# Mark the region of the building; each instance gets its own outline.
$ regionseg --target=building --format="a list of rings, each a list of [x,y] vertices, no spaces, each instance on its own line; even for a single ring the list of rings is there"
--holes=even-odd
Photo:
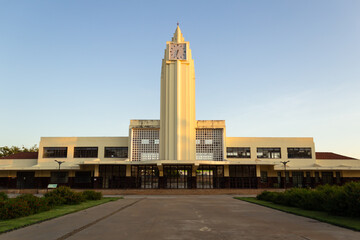
[[[225,120],[196,120],[195,111],[195,81],[194,64],[189,43],[185,41],[178,25],[171,41],[167,42],[161,73],[161,87],[160,120],[130,120],[129,136],[125,137],[42,137],[39,146],[39,153],[21,153],[0,159],[0,187],[5,188],[46,188],[49,183],[65,184],[75,188],[193,188],[267,188],[292,187],[314,187],[320,184],[342,184],[347,181],[360,180],[360,160],[331,153],[316,153],[313,138],[266,138],[226,137]]]

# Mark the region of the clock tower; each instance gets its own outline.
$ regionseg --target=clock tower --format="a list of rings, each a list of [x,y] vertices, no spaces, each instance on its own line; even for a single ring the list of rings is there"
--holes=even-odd
[[[160,131],[160,160],[196,160],[196,139],[195,97],[195,80],[194,61],[192,58],[189,42],[185,41],[178,25],[171,41],[167,42],[164,59],[162,60],[161,81]]]

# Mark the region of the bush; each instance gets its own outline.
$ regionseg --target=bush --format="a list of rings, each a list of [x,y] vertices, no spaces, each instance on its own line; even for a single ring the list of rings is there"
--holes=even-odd
[[[28,204],[25,200],[17,198],[14,199],[9,199],[0,203],[0,219],[3,220],[16,218],[30,215],[32,213]]]
[[[83,193],[77,193],[73,191],[68,187],[64,186],[60,186],[52,191],[47,193],[44,195],[48,202],[50,206],[56,206],[66,204],[72,205],[73,204],[77,204],[84,201],[85,200],[82,194]]]
[[[351,182],[341,186],[332,186],[328,185],[320,186],[314,190],[309,189],[293,188],[281,193],[271,192],[265,191],[258,195],[256,199],[268,201],[278,204],[296,207],[309,210],[325,211],[331,214],[344,216],[359,217],[360,215],[360,182]]]
[[[26,201],[30,208],[31,214],[33,214],[44,211],[49,210],[50,208],[48,204],[48,201],[44,198],[40,198],[35,196],[31,194],[25,194],[18,196],[17,199],[21,199],[25,201]]]
[[[8,197],[6,193],[4,192],[0,192],[0,201],[4,201],[8,199]]]
[[[83,191],[82,193],[85,200],[100,200],[102,198],[102,194],[101,192],[97,192],[90,190],[85,190],[87,191]]]

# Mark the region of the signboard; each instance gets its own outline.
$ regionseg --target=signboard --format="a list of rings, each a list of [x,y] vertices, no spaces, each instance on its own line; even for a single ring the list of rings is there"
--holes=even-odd
[[[48,184],[48,188],[47,186],[48,189],[53,189],[57,188],[57,184]]]

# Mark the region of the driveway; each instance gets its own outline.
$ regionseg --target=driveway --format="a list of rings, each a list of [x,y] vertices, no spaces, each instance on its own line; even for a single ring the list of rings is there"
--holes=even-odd
[[[109,203],[21,229],[0,235],[0,239],[42,240],[83,239],[89,240],[126,239],[200,239],[210,240],[231,239],[279,239],[300,240],[319,239],[329,240],[336,239],[360,239],[360,233],[302,217],[293,215],[234,199],[228,195],[214,195],[192,196],[187,195],[175,196],[138,196],[134,195],[118,201]]]

